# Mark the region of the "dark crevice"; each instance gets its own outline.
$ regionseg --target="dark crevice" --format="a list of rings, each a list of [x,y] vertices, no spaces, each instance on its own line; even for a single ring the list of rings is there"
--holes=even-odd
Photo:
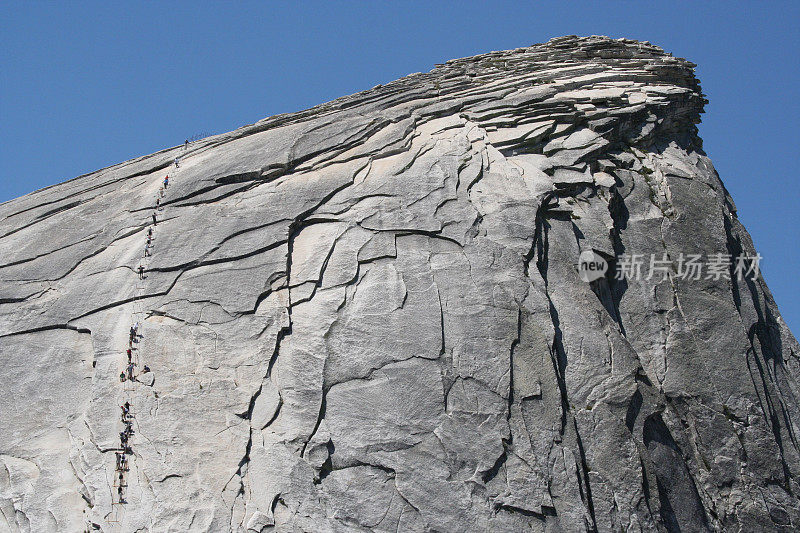
[[[608,204],[609,211],[613,224],[609,234],[615,256],[610,262],[603,284],[607,284],[610,298],[612,305],[609,313],[616,321],[623,335],[627,334],[621,318],[620,305],[622,298],[628,288],[627,278],[617,279],[615,274],[617,270],[616,260],[625,254],[626,249],[622,241],[622,233],[627,227],[630,214],[621,195],[615,186],[612,190],[612,197]]]
[[[578,471],[578,480],[583,499],[592,521],[588,526],[592,532],[597,530],[594,506],[585,455],[578,429],[576,420],[571,416],[566,381],[567,356],[563,341],[563,335],[558,311],[549,293],[548,284],[549,248],[549,231],[551,226],[547,219],[549,217],[564,221],[570,221],[565,213],[555,212],[551,209],[556,206],[551,196],[543,198],[542,205],[537,212],[535,233],[532,247],[526,258],[526,275],[528,271],[528,265],[535,256],[537,268],[545,284],[544,290],[548,302],[551,321],[554,329],[554,334],[550,351],[550,355],[560,395],[561,409],[561,424],[560,433],[563,437],[567,432],[569,420],[571,417],[575,440],[580,458],[580,467]]]
[[[645,419],[643,427],[643,441],[653,465],[659,496],[662,523],[668,532],[692,531],[708,529],[707,517],[695,483],[684,461],[682,453],[660,415],[656,413]]]
[[[527,509],[523,509],[512,505],[505,504],[501,504],[496,506],[497,509],[501,509],[510,512],[519,514],[530,517],[535,518],[543,522],[547,522],[547,515],[540,513]],[[554,512],[552,516],[556,516]]]
[[[163,203],[162,206],[187,207],[211,204],[240,193],[246,192],[260,185],[260,183],[249,183],[241,187],[234,188],[216,196],[211,198],[208,198],[193,202],[187,202],[183,200],[191,198],[220,187],[224,187],[226,185],[218,185],[207,187],[172,201]]]
[[[506,419],[510,421],[513,402],[514,402],[514,389],[515,385],[514,380],[514,376],[515,352],[521,341],[522,331],[522,307],[518,308],[517,325],[517,334],[511,345],[509,359],[509,392],[508,397]]]
[[[503,447],[503,452],[497,459],[491,468],[481,474],[481,479],[485,485],[495,478],[506,463],[508,456],[508,446],[509,444],[507,440],[503,439],[502,441]]]
[[[591,530],[595,532],[598,531],[590,480],[589,475],[590,470],[586,461],[586,455],[577,425],[577,421],[573,418],[573,423],[576,441],[580,459],[580,467],[578,470],[578,480],[582,487],[582,494],[585,494],[585,501],[592,521]]]
[[[10,333],[2,335],[0,337],[1,338],[30,334],[47,331],[58,330],[69,330],[84,334],[91,334],[90,329],[69,325],[71,324],[61,324],[57,325],[52,325],[39,327]]]
[[[625,423],[631,433],[634,431],[634,426],[642,407],[643,399],[641,392],[637,388],[629,403],[626,414]]]
[[[178,265],[167,267],[154,267],[149,269],[149,272],[172,272],[177,271],[186,272],[200,267],[223,263],[238,261],[259,255],[277,248],[287,243],[287,240],[280,240],[271,244],[240,255],[213,259],[203,259],[213,253],[219,248],[217,247],[204,254],[204,257],[196,260]]]
[[[308,445],[315,435],[319,428],[323,419],[325,418],[326,406],[327,395],[327,391],[323,390],[321,399],[320,403],[320,407],[317,419],[314,427],[311,433],[306,441],[303,445],[301,451],[300,456],[303,457],[305,456],[305,452]]]
[[[335,452],[335,448],[334,444],[330,440],[326,444],[328,455],[328,457],[321,466],[318,476],[316,477],[315,482],[317,484],[321,483],[329,474],[333,472],[332,456],[333,456]]]
[[[420,235],[428,237],[433,239],[437,239],[452,243],[456,245],[461,249],[462,245],[456,240],[436,232],[423,230],[398,230],[395,234],[399,237],[410,235]]]

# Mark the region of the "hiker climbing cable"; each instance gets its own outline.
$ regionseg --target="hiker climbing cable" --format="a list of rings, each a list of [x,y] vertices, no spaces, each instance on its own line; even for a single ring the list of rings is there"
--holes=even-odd
[[[132,342],[139,342],[137,341],[139,326],[139,322],[137,321],[133,326],[133,335],[131,338]]]
[[[119,452],[115,452],[116,460],[116,470],[121,472],[127,470],[127,459],[124,453]]]
[[[157,225],[157,216],[155,212],[152,215],[153,226]]]
[[[189,145],[189,142],[187,138],[185,141],[184,148],[184,150],[187,150]]]
[[[139,275],[139,279],[144,279],[144,270],[145,272],[144,266],[140,265],[139,266],[137,270]]]
[[[179,168],[179,158],[175,158],[174,163],[176,168]]]
[[[122,372],[120,374],[120,382],[123,382],[123,384],[126,380],[125,374],[126,373]]]
[[[170,176],[166,175],[163,181],[163,185],[165,189],[168,187],[169,183],[169,177]]]
[[[150,372],[150,369],[148,365],[144,365],[142,373],[146,373]]]
[[[127,351],[128,362],[131,363],[132,361],[132,349],[130,348],[128,348]]]

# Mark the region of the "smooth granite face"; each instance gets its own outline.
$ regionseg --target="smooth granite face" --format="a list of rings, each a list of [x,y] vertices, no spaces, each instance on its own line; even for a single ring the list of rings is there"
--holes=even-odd
[[[615,279],[624,254],[671,259],[684,254],[755,256],[755,249],[701,144],[695,127],[705,102],[691,64],[643,41],[564,37],[531,47],[462,59],[298,113],[275,116],[238,130],[142,157],[0,204],[0,530],[22,531],[563,532],[600,531],[796,531],[800,528],[798,347],[762,279],[741,278],[726,266],[718,276],[684,279],[674,267],[648,279]],[[588,284],[579,278],[578,257],[589,249],[610,264],[605,276]],[[130,425],[127,469],[115,469],[125,427]],[[166,174],[171,178],[152,226],[153,207]],[[131,343],[134,381],[121,381]],[[148,228],[153,228],[151,256],[143,257]],[[129,344],[131,324],[141,325]]]

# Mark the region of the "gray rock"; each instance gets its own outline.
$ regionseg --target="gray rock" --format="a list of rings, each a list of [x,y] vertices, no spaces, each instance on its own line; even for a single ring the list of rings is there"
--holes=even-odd
[[[800,526],[798,428],[798,346],[761,278],[739,280],[726,266],[716,278],[684,279],[673,265],[690,254],[754,256],[754,247],[696,134],[704,99],[690,63],[643,41],[569,36],[531,47],[461,59],[302,112],[271,117],[249,126],[107,168],[0,205],[0,529],[15,531],[601,531],[796,531]],[[622,253],[672,259],[672,269],[648,279],[615,280]],[[132,431],[120,505],[116,463],[124,402],[131,402]],[[578,256],[588,249],[611,263],[606,276],[586,284],[577,275]],[[154,202],[166,173],[171,178],[154,231],[152,257],[141,256]],[[141,323],[132,354],[136,380],[121,382],[131,324]]]

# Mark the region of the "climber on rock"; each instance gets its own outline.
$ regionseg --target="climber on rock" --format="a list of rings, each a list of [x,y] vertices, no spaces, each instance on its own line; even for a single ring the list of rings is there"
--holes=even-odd
[[[144,365],[143,369],[143,373],[147,373],[150,372],[150,369],[148,365]]]
[[[131,363],[132,361],[132,349],[130,348],[128,348],[127,351],[128,362]]]
[[[125,373],[123,372],[121,372],[120,377],[120,381],[124,383],[126,380]]]
[[[152,218],[153,224],[155,227],[157,224],[157,216],[155,212],[152,214]]]
[[[169,175],[165,176],[163,183],[163,187],[166,189],[168,187],[169,183]]]
[[[137,270],[139,275],[139,279],[144,279],[144,274],[145,268],[141,265],[140,264]]]
[[[128,364],[127,372],[127,376],[128,380],[133,381],[134,381],[134,367],[133,363]]]
[[[127,458],[125,454],[121,452],[115,452],[116,460],[116,470],[120,472],[120,476],[122,472],[127,471]]]

